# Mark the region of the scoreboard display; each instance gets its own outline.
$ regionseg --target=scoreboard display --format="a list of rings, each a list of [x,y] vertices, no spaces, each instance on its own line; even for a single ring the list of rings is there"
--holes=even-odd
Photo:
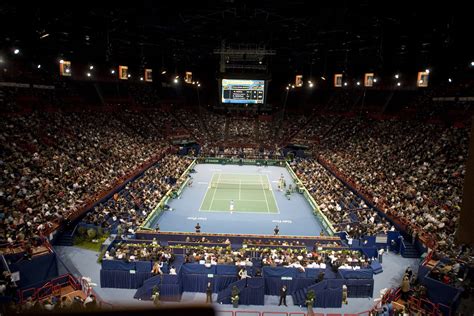
[[[264,104],[265,80],[251,80],[229,79],[222,79],[222,94],[221,98],[223,103],[253,104]]]

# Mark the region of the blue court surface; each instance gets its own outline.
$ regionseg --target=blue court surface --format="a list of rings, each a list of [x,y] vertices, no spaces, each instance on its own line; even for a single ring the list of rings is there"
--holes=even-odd
[[[206,164],[199,164],[195,166],[196,173],[191,173],[192,185],[186,187],[180,197],[169,202],[172,211],[165,211],[158,222],[160,231],[193,232],[195,224],[199,221],[201,228],[201,232],[216,233],[264,234],[272,235],[274,227],[279,224],[280,235],[299,235],[316,236],[320,235],[321,227],[318,221],[313,214],[310,206],[302,194],[296,193],[292,194],[289,201],[284,193],[277,190],[278,181],[283,173],[287,184],[294,184],[291,177],[284,167],[270,167]],[[243,178],[250,176],[268,178],[271,188],[267,188],[266,195],[276,201],[278,212],[262,212],[260,205],[255,204],[255,212],[248,208],[243,212],[238,212],[239,201],[235,201],[237,209],[231,213],[227,201],[223,202],[222,210],[215,212],[204,211],[209,209],[201,207],[209,198],[209,190],[212,194],[212,179],[216,174],[239,175]],[[229,197],[229,199],[239,199],[238,195]]]

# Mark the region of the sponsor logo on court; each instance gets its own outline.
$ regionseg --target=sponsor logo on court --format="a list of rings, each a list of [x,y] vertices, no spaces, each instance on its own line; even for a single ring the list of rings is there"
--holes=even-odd
[[[207,221],[207,217],[187,217],[188,220],[192,220],[194,221],[198,220],[203,221]]]
[[[287,223],[292,224],[292,220],[272,220],[273,223]]]

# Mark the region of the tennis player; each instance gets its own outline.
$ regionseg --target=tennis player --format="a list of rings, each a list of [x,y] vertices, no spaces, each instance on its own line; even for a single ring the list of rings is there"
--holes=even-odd
[[[230,202],[229,208],[231,215],[233,213],[234,207],[234,202],[232,199]]]

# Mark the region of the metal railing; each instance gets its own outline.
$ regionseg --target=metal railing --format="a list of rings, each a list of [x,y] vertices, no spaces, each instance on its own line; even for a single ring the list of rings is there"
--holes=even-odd
[[[30,288],[19,291],[19,296],[20,304],[24,304],[25,300],[31,297],[34,300],[41,300],[45,298],[55,294],[60,293],[61,288],[65,287],[70,286],[75,290],[81,290],[81,284],[77,280],[77,279],[70,274],[66,274],[51,280],[47,282],[39,288]]]

